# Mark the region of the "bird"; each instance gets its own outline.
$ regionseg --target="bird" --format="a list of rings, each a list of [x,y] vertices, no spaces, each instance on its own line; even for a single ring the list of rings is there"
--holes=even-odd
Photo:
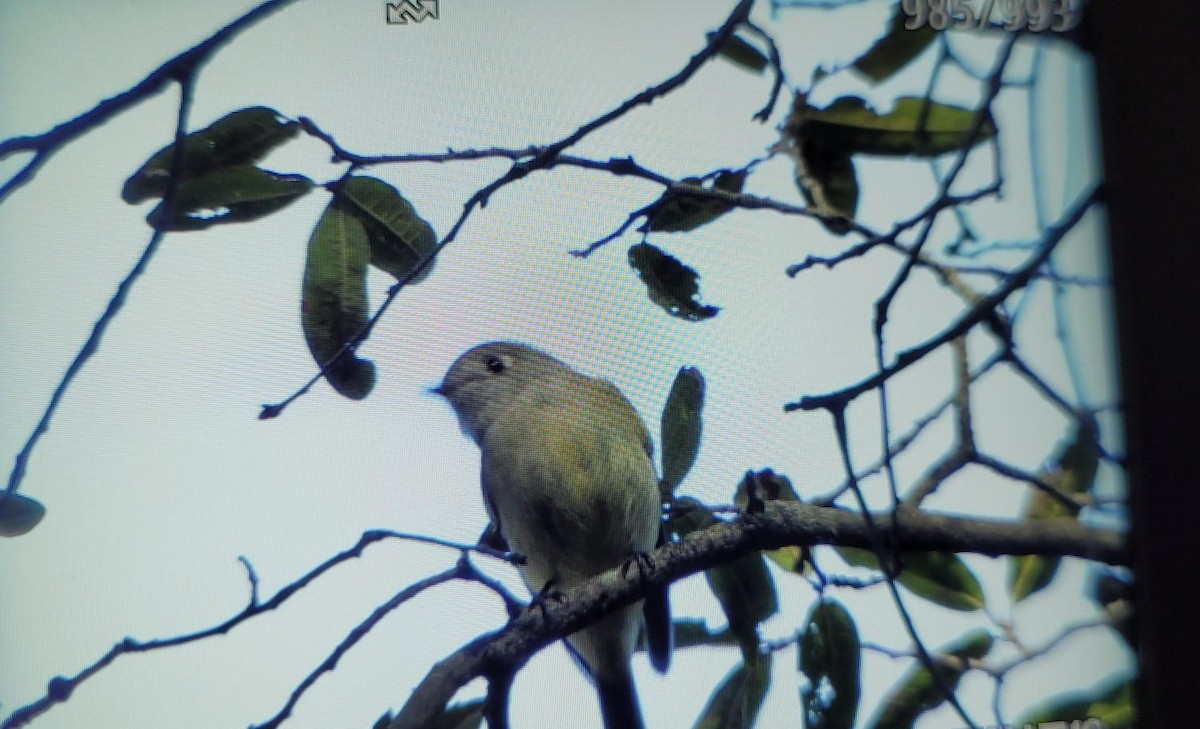
[[[433,392],[445,398],[456,413],[461,430],[480,447],[483,498],[494,529],[512,551],[525,558],[519,572],[535,600],[552,592],[568,590],[609,569],[629,564],[664,541],[660,492],[653,462],[653,444],[645,424],[627,398],[610,381],[576,371],[548,353],[517,342],[496,341],[473,346],[457,358]],[[643,628],[652,665],[662,673],[669,667],[672,638],[667,587],[661,587],[639,602],[610,613],[566,638],[567,646],[597,687],[604,729],[643,729],[644,724],[629,662]]]

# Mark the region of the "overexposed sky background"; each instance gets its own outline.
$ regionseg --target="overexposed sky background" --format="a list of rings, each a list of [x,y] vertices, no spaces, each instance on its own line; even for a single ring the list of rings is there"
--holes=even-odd
[[[789,280],[783,268],[811,255],[833,255],[847,245],[810,220],[741,210],[693,233],[650,238],[701,272],[701,297],[724,310],[703,324],[672,319],[650,302],[625,257],[632,233],[583,262],[566,253],[603,236],[660,193],[653,185],[563,167],[505,188],[471,218],[424,283],[405,290],[360,352],[378,364],[378,386],[364,402],[345,401],[322,383],[273,422],[256,421],[260,403],[281,401],[314,373],[298,320],[306,240],[329,199],[321,190],[258,222],[169,235],[35,451],[22,490],[50,510],[35,532],[0,544],[0,717],[42,695],[51,676],[74,674],[124,637],[164,637],[216,624],[242,608],[248,590],[239,554],[254,562],[264,598],[375,527],[472,542],[486,523],[478,491],[478,455],[443,402],[423,393],[469,345],[500,338],[524,340],[618,384],[655,432],[671,379],[682,364],[698,365],[709,379],[704,448],[683,490],[709,503],[727,503],[745,469],[770,467],[791,476],[803,498],[827,493],[844,476],[827,415],[782,413],[784,402],[842,387],[872,372],[870,316],[898,261],[884,252]],[[726,16],[732,3],[441,2],[439,19],[405,26],[385,25],[383,0],[311,0],[293,5],[240,35],[200,75],[189,125],[197,130],[236,108],[264,104],[292,117],[308,115],[351,150],[374,154],[548,143],[676,72]],[[0,452],[11,460],[35,424],[62,372],[149,238],[148,203],[128,207],[118,197],[124,179],[170,139],[178,101],[173,89],[134,108],[66,148],[0,207],[0,332],[6,376],[0,384]],[[124,657],[37,721],[37,726],[243,726],[267,720],[351,627],[401,587],[454,563],[455,552],[393,541],[327,575],[284,606],[219,638],[153,654]],[[9,0],[0,10],[0,139],[43,131],[140,81],[150,70],[255,5],[249,2],[139,2],[102,10],[76,0]],[[1028,241],[1098,180],[1089,68],[1065,43],[1018,47],[1011,79],[1037,70],[1040,86],[1002,91],[997,112],[1005,158],[1005,195],[971,207],[971,220],[990,240]],[[506,618],[500,602],[477,585],[432,590],[391,615],[301,700],[288,727],[366,727],[401,702],[434,662]],[[678,178],[745,163],[773,143],[789,101],[786,91],[767,125],[749,119],[766,98],[771,80],[718,60],[684,87],[587,138],[572,152],[600,159],[626,155]],[[775,19],[761,0],[753,15],[780,43],[790,82],[806,86],[815,68],[845,65],[868,47],[887,22],[891,4],[865,1],[839,10],[788,10]],[[974,389],[977,437],[986,452],[1035,470],[1066,432],[1062,416],[1014,376],[997,370]],[[1115,639],[1094,630],[1008,679],[1002,704],[1010,721],[1034,700],[1132,670],[1131,656]],[[593,690],[557,645],[534,658],[517,678],[513,726],[599,726]],[[648,727],[688,727],[737,657],[736,651],[679,651],[668,676],[658,677],[639,656],[635,671]],[[1060,585],[1011,610],[1005,600],[1003,561],[970,556],[994,609],[1032,646],[1095,613],[1080,595],[1088,567],[1068,559]],[[395,184],[441,236],[471,193],[504,171],[506,162],[378,166],[365,172]],[[860,222],[884,231],[937,192],[925,161],[859,159]],[[1067,308],[1090,405],[1116,401],[1107,293],[1074,289]],[[919,271],[895,308],[887,339],[891,353],[928,337],[954,318],[962,304]],[[928,502],[932,508],[1008,517],[1018,514],[1025,489],[970,467]],[[1049,381],[1071,393],[1066,364],[1055,337],[1049,286],[1023,297],[1019,347]],[[944,350],[893,380],[890,405],[896,433],[950,392],[950,358]],[[883,588],[835,593],[856,615],[863,639],[904,650],[909,644]],[[879,102],[924,92],[931,54],[877,89],[848,71],[820,82],[816,104],[853,92]],[[1091,277],[1105,271],[1102,220],[1091,214],[1055,256],[1064,272]],[[780,655],[760,726],[797,725],[799,679],[791,650]],[[326,181],[341,173],[319,142],[301,137],[274,153],[263,166]],[[931,649],[989,622],[985,616],[916,607],[917,626]],[[814,596],[797,578],[777,574],[782,611],[763,628],[769,638],[798,628]],[[853,454],[860,468],[879,450],[877,401],[867,396],[850,409]],[[950,441],[949,421],[941,421],[896,462],[902,484],[916,478]],[[865,653],[863,722],[908,663]],[[787,160],[761,165],[746,190],[798,203]],[[676,616],[724,620],[698,577],[672,591]],[[973,673],[959,692],[977,722],[991,724],[991,682]],[[958,72],[946,72],[938,98],[973,106],[980,86]],[[985,71],[1000,37],[962,34],[955,47]],[[991,181],[991,151],[973,153],[961,189]],[[962,721],[944,708],[923,718],[919,727],[958,726]],[[948,215],[934,228],[937,247],[956,232]],[[380,302],[389,277],[373,271],[370,295]],[[1107,493],[1121,493],[1120,474],[1101,470]],[[990,353],[989,339],[970,340],[973,362]],[[515,571],[478,561],[517,588]],[[1029,175],[1032,155],[1046,174],[1036,186]],[[875,478],[863,485],[882,498],[884,484]],[[835,556],[824,556],[825,567],[847,573]],[[1119,451],[1119,429],[1105,433]]]

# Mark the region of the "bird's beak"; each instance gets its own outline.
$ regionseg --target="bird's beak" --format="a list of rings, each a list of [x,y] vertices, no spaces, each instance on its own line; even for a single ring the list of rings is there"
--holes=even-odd
[[[448,398],[448,391],[446,388],[444,383],[439,383],[438,385],[430,387],[425,390],[426,393],[446,398]]]

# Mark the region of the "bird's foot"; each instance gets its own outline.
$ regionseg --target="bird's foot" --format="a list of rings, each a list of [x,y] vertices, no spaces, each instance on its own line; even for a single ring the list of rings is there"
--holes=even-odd
[[[552,607],[551,603],[561,604],[566,602],[566,597],[562,590],[558,588],[555,580],[549,580],[537,594],[533,596],[529,605],[530,610],[537,608],[541,609],[544,618],[548,620],[553,619],[549,611]]]
[[[652,571],[655,567],[656,563],[654,558],[650,553],[642,551],[637,551],[630,554],[629,556],[621,566],[620,571],[622,579],[628,579],[630,570],[636,566],[640,576],[644,577],[648,571]]]

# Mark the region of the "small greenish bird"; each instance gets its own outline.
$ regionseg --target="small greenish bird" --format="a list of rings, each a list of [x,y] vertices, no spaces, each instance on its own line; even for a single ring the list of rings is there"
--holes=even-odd
[[[520,571],[527,586],[536,597],[552,589],[566,590],[654,548],[662,539],[661,505],[649,432],[632,405],[610,381],[578,373],[551,355],[519,343],[494,342],[476,346],[459,356],[434,392],[446,398],[457,414],[461,428],[481,447],[483,496],[493,525],[512,550],[527,558]],[[667,669],[671,647],[671,623],[666,588],[642,601],[608,615],[568,637],[567,644],[597,685],[605,729],[642,729],[643,723],[629,661],[644,625],[652,664],[661,672]]]

